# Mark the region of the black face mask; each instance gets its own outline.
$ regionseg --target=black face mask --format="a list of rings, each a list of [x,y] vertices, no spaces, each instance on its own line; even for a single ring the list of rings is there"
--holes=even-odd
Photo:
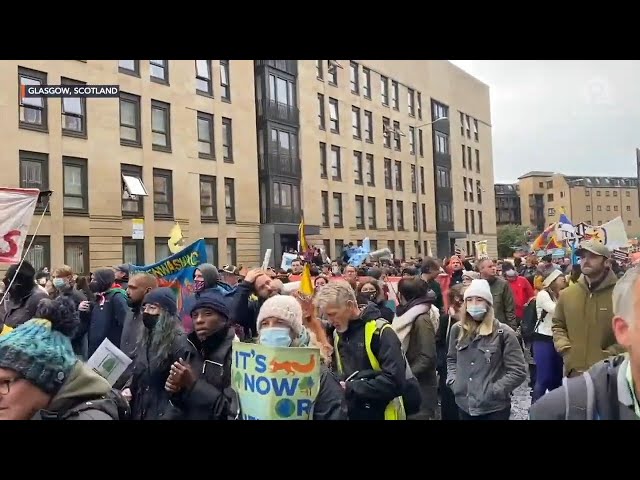
[[[109,289],[110,285],[108,285],[102,282],[99,282],[95,280],[94,280],[89,283],[89,289],[94,293],[100,293],[104,292]]]
[[[149,330],[153,330],[153,329],[156,325],[159,319],[160,314],[149,314],[151,313],[144,312],[142,316],[142,320],[145,327]]]
[[[375,292],[361,292],[361,295],[369,300],[369,301],[374,302],[375,302],[377,297],[377,293]]]

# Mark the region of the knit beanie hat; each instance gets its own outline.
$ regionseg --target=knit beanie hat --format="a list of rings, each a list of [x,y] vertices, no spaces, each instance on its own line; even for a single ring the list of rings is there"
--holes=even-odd
[[[209,308],[218,313],[227,319],[228,319],[230,315],[229,308],[224,298],[220,293],[213,291],[205,291],[198,296],[189,313],[191,314],[198,309],[203,308]]]
[[[41,300],[36,311],[35,318],[19,326],[9,333],[0,337],[0,368],[12,370],[49,395],[55,395],[64,383],[78,361],[71,345],[71,337],[75,332],[79,324],[78,314],[74,302],[67,297],[61,296],[54,300],[46,299]]]
[[[490,288],[489,284],[486,280],[482,279],[474,279],[471,283],[466,289],[464,293],[464,300],[470,297],[478,297],[483,299],[488,302],[492,307],[493,303],[493,297]]]
[[[275,295],[264,302],[260,309],[256,322],[258,334],[262,327],[262,321],[268,318],[272,317],[280,319],[290,327],[296,336],[301,335],[303,329],[302,316],[303,318],[302,309],[298,301],[295,297],[284,295]]]
[[[141,305],[150,304],[157,304],[171,315],[176,315],[177,309],[176,296],[171,288],[165,287],[153,289],[146,294]]]

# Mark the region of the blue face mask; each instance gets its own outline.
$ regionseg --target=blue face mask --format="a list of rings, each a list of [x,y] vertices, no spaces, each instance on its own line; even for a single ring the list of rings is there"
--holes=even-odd
[[[469,305],[471,306],[467,306],[467,313],[469,313],[473,319],[479,321],[483,318],[487,311],[487,309],[485,306],[477,305]]]
[[[263,328],[260,333],[260,344],[272,347],[288,347],[291,345],[292,341],[290,334],[290,329],[285,327],[270,327],[268,328]]]

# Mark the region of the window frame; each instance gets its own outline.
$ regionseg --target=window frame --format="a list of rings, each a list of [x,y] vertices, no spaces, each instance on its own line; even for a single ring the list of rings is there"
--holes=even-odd
[[[47,73],[23,67],[18,67],[18,86],[19,90],[18,99],[18,110],[19,128],[46,133],[49,131],[48,118],[48,99],[45,97],[40,97],[43,106],[39,107],[31,105],[24,105],[22,101],[22,92],[21,94],[22,84],[21,79],[23,77],[40,82],[40,85],[46,85],[47,83],[48,74]],[[23,121],[22,109],[29,109],[39,111],[41,116],[41,123],[37,124]]]
[[[230,177],[224,177],[225,209],[225,217],[226,223],[236,223],[236,208],[235,185],[235,179]],[[227,207],[227,188],[229,188],[231,205]],[[227,210],[231,210],[228,215]]]
[[[32,245],[32,249],[34,245],[42,245],[44,253],[44,264],[40,267],[30,260],[25,255],[26,250],[30,243],[33,236],[31,235],[27,235],[24,242],[23,247],[23,255],[26,261],[29,261],[36,270],[46,266],[51,270],[51,237],[46,235],[36,235]]]
[[[214,116],[215,115],[200,111],[197,111],[197,121],[196,125],[197,129],[198,155],[199,159],[216,160],[215,148]],[[208,143],[200,139],[200,120],[207,122],[209,126],[208,128],[210,137],[210,153],[204,153],[200,151],[200,142]]]
[[[199,194],[200,216],[201,223],[218,223],[217,204],[217,176],[199,174]],[[202,188],[202,183],[208,184],[212,186],[212,205],[203,205]],[[212,209],[212,215],[203,215],[202,211],[203,207]]]
[[[212,60],[200,60],[205,62],[208,70],[208,77],[203,77],[199,75],[198,68],[198,60],[194,60],[195,71],[196,87],[196,94],[206,97],[213,98],[214,94],[213,89],[213,77]],[[198,80],[205,82],[208,86],[208,90],[200,90],[198,87]]]
[[[130,195],[125,182],[123,176],[137,177],[147,192],[148,197],[148,190],[143,180],[143,168],[137,165],[121,164],[120,167],[121,172],[122,190],[121,214],[123,218],[144,218],[144,197],[138,195],[136,200],[128,199],[123,198],[125,190]],[[138,210],[136,212],[124,210],[124,202],[137,202],[138,206]]]
[[[152,60],[149,60],[149,71],[150,81],[160,84],[165,85],[170,85],[169,80],[169,60],[161,60],[159,61],[164,62],[163,65],[159,65]],[[154,76],[152,73],[153,72],[152,65],[158,68],[162,68],[164,72],[164,78]]]
[[[139,78],[140,78],[140,61],[138,60],[132,60],[134,63],[134,68],[130,69],[126,67],[121,66],[120,62],[122,61],[118,59],[118,69],[119,73],[121,73]]]
[[[63,213],[67,216],[84,216],[88,215],[89,211],[88,165],[88,160],[83,158],[67,156],[62,156],[63,189]],[[81,171],[81,177],[82,181],[81,190],[82,192],[80,196],[74,195],[68,195],[73,198],[82,198],[83,202],[83,207],[78,209],[66,207],[64,205],[64,200],[67,196],[65,185],[65,166],[74,167],[79,167]]]
[[[333,181],[342,181],[341,172],[342,174],[341,155],[341,148],[336,145],[331,145],[330,152],[330,166],[332,173],[331,177]],[[333,152],[336,152],[337,175],[334,175]]]
[[[232,118],[222,117],[222,138],[223,160],[224,163],[234,163],[233,135]],[[225,147],[227,148],[228,156],[225,156]]]
[[[122,261],[124,264],[131,263],[126,260],[125,255],[125,246],[134,246],[136,250],[136,263],[133,264],[142,266],[146,264],[145,260],[144,247],[144,240],[137,240],[130,237],[122,237]]]
[[[61,127],[62,135],[79,138],[88,138],[87,123],[86,97],[74,97],[79,99],[80,103],[81,114],[80,115],[73,113],[65,113],[65,102],[66,98],[61,98]],[[72,118],[79,118],[82,126],[81,130],[72,130],[65,127],[65,120],[66,116],[70,116]],[[86,82],[79,81],[64,77],[61,77],[61,85],[86,85]]]
[[[171,153],[172,149],[171,134],[171,107],[169,103],[151,99],[151,121],[152,147],[153,150],[167,153]],[[159,110],[163,112],[165,123],[165,132],[156,129],[153,122],[154,114],[153,116],[154,110]],[[153,136],[155,134],[163,134],[166,138],[166,145],[155,144]]]
[[[231,90],[230,67],[230,60],[220,60],[220,73],[221,101],[227,103],[231,103]],[[223,76],[223,71],[226,75],[226,84],[224,83]]]
[[[41,191],[45,191],[49,190],[50,181],[49,162],[49,155],[46,153],[36,152],[23,150],[19,150],[19,184],[20,188],[36,188]],[[23,183],[23,162],[26,161],[40,164],[42,183],[41,187],[37,187]],[[44,209],[43,203],[39,201],[36,205],[35,209],[35,213],[42,213]],[[50,208],[48,208],[46,214],[50,216]]]
[[[64,265],[72,265],[67,255],[67,246],[81,246],[83,250],[83,272],[74,271],[77,269],[73,269],[75,274],[82,275],[88,275],[91,270],[90,267],[90,240],[88,236],[64,236],[64,241],[63,245],[64,253]]]
[[[153,206],[154,204],[153,212],[155,220],[174,220],[173,178],[173,171],[165,169],[153,168]],[[168,207],[169,213],[156,213],[156,204],[165,204],[165,202],[158,202],[156,198],[157,193],[155,187],[155,181],[156,177],[160,177],[165,178],[167,187],[167,192],[163,194],[167,196],[166,204]]]
[[[120,145],[141,148],[142,148],[141,107],[141,97],[137,95],[131,94],[124,92],[120,92],[119,101],[119,122],[120,129],[119,133],[120,139]],[[136,125],[132,126],[128,125],[122,123],[122,102],[133,104],[135,109]],[[122,130],[123,126],[126,128],[134,128],[136,132],[136,140],[130,140],[122,137]]]
[[[344,212],[343,194],[339,192],[333,192],[332,197],[333,201],[333,205],[335,208],[335,201],[338,200],[338,212],[333,212],[332,219],[334,228],[344,228]],[[338,221],[336,221],[336,217],[338,217]]]
[[[237,265],[237,238],[229,238],[229,236],[226,240],[226,245],[227,261],[233,265]],[[230,254],[231,251],[231,256]]]

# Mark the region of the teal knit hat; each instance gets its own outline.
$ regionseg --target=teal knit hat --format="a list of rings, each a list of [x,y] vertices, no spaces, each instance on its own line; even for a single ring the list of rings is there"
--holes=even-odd
[[[44,299],[40,303],[35,318],[19,326],[8,334],[0,337],[0,368],[13,370],[46,393],[53,395],[60,389],[76,364],[77,359],[72,347],[70,337],[77,326],[77,313],[72,301],[62,296],[55,300]]]

